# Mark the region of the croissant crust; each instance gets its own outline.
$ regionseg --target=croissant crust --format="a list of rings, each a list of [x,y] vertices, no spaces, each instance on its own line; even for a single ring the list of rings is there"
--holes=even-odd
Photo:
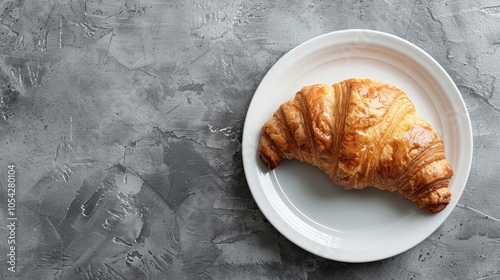
[[[259,154],[263,163],[271,169],[278,167],[283,159],[295,159],[315,166],[325,172],[334,183],[346,190],[361,189],[370,186],[380,189],[398,193],[405,198],[411,200],[420,208],[432,213],[436,213],[444,209],[452,197],[448,187],[453,172],[452,167],[446,159],[443,142],[432,127],[416,112],[414,106],[405,93],[391,85],[367,79],[352,78],[332,85],[318,84],[304,87],[295,95],[294,99],[282,104],[275,112],[272,118],[263,126],[259,150]]]

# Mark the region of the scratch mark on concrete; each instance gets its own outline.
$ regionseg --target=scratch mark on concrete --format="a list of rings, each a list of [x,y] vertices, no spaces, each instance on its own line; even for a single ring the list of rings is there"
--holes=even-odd
[[[8,25],[1,22],[0,21],[0,25],[4,27],[6,29],[11,33],[17,36],[19,36],[19,32],[18,32],[14,30]]]
[[[202,57],[207,54],[210,50],[207,50],[204,52],[191,62],[191,64],[195,63],[197,61]]]
[[[181,103],[178,104],[168,111],[167,110],[166,115],[168,115],[177,108],[181,105],[183,104]]]
[[[412,19],[416,8],[417,2],[419,0],[415,0],[413,6],[412,11],[409,19],[408,22],[405,32],[404,36],[403,38],[407,39],[407,34],[409,29],[412,22]]]
[[[481,215],[488,219],[496,222],[500,222],[500,219],[496,218],[492,216],[482,212],[469,206],[458,203],[457,206],[458,207],[467,210],[469,210],[476,213]]]
[[[62,49],[63,47],[62,41],[62,37],[63,21],[64,17],[60,17],[62,18],[59,21],[59,48]]]
[[[484,11],[483,10],[498,9],[500,8],[500,5],[494,5],[490,6],[487,6],[480,8],[480,10]]]
[[[162,79],[160,78],[162,77],[146,69],[143,68],[145,67],[142,67],[138,69],[145,73],[154,77]]]

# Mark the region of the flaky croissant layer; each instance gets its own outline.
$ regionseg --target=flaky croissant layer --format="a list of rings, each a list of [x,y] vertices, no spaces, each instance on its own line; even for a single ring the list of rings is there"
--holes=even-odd
[[[344,189],[362,189],[369,186],[393,192],[397,191],[402,196],[416,203],[418,207],[432,213],[436,213],[444,209],[451,199],[451,194],[448,187],[453,171],[445,156],[443,142],[432,127],[416,112],[414,106],[403,91],[393,86],[372,80],[352,78],[332,85],[318,84],[304,87],[296,94],[294,99],[282,104],[269,121],[263,126],[259,152],[261,160],[271,169],[276,168],[283,159],[295,159],[316,166],[326,173],[333,182]]]

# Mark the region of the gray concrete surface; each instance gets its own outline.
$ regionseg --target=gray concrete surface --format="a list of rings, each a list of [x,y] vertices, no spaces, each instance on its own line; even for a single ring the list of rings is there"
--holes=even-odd
[[[399,0],[351,1],[251,1],[45,0],[2,0],[0,4],[0,176],[0,221],[7,224],[8,212],[7,174],[9,164],[16,165],[16,272],[7,271],[9,229],[2,226],[0,238],[0,266],[5,277],[24,279],[500,279],[500,198],[499,194],[500,154],[500,8],[497,1],[403,1]],[[397,256],[373,263],[351,264],[322,259],[303,250],[287,240],[266,221],[250,194],[242,166],[241,140],[246,111],[256,87],[267,71],[283,54],[304,41],[324,33],[349,28],[363,28],[384,31],[404,38],[424,49],[442,65],[458,86],[470,112],[474,135],[474,156],[471,172],[463,196],[450,216],[438,230],[419,245]]]

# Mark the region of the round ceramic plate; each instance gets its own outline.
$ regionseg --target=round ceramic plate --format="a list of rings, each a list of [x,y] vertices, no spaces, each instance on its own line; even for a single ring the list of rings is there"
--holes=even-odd
[[[244,127],[242,148],[245,173],[253,196],[261,210],[274,227],[295,244],[317,255],[334,260],[348,262],[364,262],[384,259],[406,251],[424,240],[440,226],[454,208],[462,193],[468,177],[472,156],[472,131],[469,117],[463,100],[455,84],[439,64],[421,49],[398,37],[380,32],[365,30],[346,30],[326,34],[310,40],[298,46],[282,57],[268,72],[257,89],[249,107]],[[268,170],[257,157],[261,128],[281,104],[292,98],[303,86],[318,83],[332,84],[351,77],[368,78],[391,84],[403,90],[413,102],[417,110],[435,129],[444,141],[446,155],[455,172],[449,187],[452,193],[451,203],[439,214],[428,214],[397,194],[371,188],[347,191],[333,184],[324,173],[313,167],[294,160],[284,162],[273,171]]]

